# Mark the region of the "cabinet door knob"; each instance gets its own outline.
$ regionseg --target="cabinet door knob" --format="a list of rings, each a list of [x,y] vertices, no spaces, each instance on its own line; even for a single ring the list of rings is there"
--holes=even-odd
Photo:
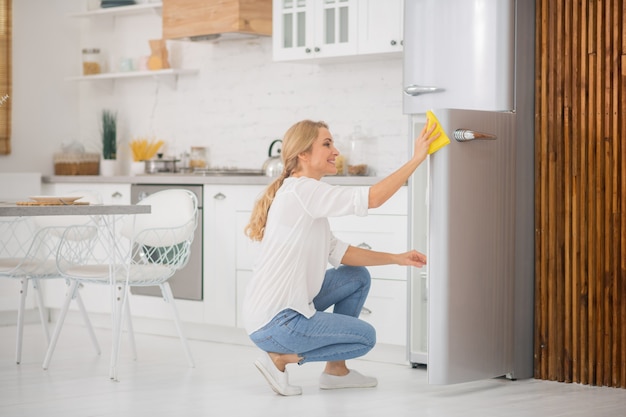
[[[370,250],[373,248],[371,246],[364,242],[360,243],[357,247]]]
[[[391,40],[390,44],[393,46],[394,46],[398,43],[394,40]]]
[[[110,196],[115,199],[123,197],[122,196],[122,194],[118,191],[116,191]]]
[[[316,52],[320,52],[320,48],[319,47],[315,47],[314,50]]]
[[[305,53],[309,54],[310,52],[311,54],[311,49],[310,48],[306,48],[305,51]]]
[[[223,193],[219,192],[218,193],[214,195],[214,199],[219,200],[224,200],[226,197]]]

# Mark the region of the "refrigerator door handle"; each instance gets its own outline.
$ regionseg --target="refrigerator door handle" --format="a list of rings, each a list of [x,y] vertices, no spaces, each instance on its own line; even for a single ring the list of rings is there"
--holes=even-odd
[[[429,86],[423,86],[414,84],[408,86],[404,89],[404,93],[411,96],[417,96],[423,94],[433,93],[440,92],[444,91],[444,89],[439,87]]]
[[[496,135],[484,133],[466,129],[456,129],[454,133],[454,137],[458,142],[464,142],[474,140],[493,140],[498,139]]]

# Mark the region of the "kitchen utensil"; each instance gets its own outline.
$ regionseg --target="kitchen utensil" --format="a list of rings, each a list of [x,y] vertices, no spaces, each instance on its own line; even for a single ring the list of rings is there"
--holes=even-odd
[[[262,169],[265,173],[266,176],[273,177],[279,176],[282,172],[283,168],[283,163],[280,154],[281,150],[282,149],[278,148],[274,157],[273,154],[273,147],[278,143],[282,143],[282,140],[276,138],[270,145],[268,152],[268,158],[263,165]]]
[[[172,173],[176,172],[176,163],[179,160],[173,159],[166,159],[158,158],[156,159],[150,159],[144,161],[145,167],[145,173],[149,174],[166,173]]]
[[[68,204],[72,204],[83,196],[30,196],[29,198],[34,201],[40,203],[47,203]]]

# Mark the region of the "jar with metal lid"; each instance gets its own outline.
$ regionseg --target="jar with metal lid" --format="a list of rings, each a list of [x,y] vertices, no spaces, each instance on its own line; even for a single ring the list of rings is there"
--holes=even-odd
[[[86,48],[82,50],[83,75],[93,75],[98,74],[102,72],[102,61],[99,48]]]
[[[189,168],[192,170],[200,169],[204,169],[208,168],[208,155],[206,147],[191,147],[191,153],[189,157]]]
[[[360,126],[356,126],[350,138],[350,143],[347,168],[348,175],[355,176],[364,176],[368,175],[369,168],[368,165],[368,157],[366,149],[365,150],[367,137],[364,134]]]

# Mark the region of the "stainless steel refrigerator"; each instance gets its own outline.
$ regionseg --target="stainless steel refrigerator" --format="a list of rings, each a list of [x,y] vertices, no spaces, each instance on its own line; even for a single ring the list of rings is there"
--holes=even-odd
[[[534,169],[533,95],[534,77],[534,0],[404,0],[404,110],[410,122],[410,148],[425,123],[427,110],[432,110],[451,140],[450,144],[430,155],[410,180],[410,247],[427,252],[428,266],[424,269],[409,269],[408,356],[411,364],[426,364],[429,383],[446,384],[503,376],[513,379],[531,377],[533,373]]]

